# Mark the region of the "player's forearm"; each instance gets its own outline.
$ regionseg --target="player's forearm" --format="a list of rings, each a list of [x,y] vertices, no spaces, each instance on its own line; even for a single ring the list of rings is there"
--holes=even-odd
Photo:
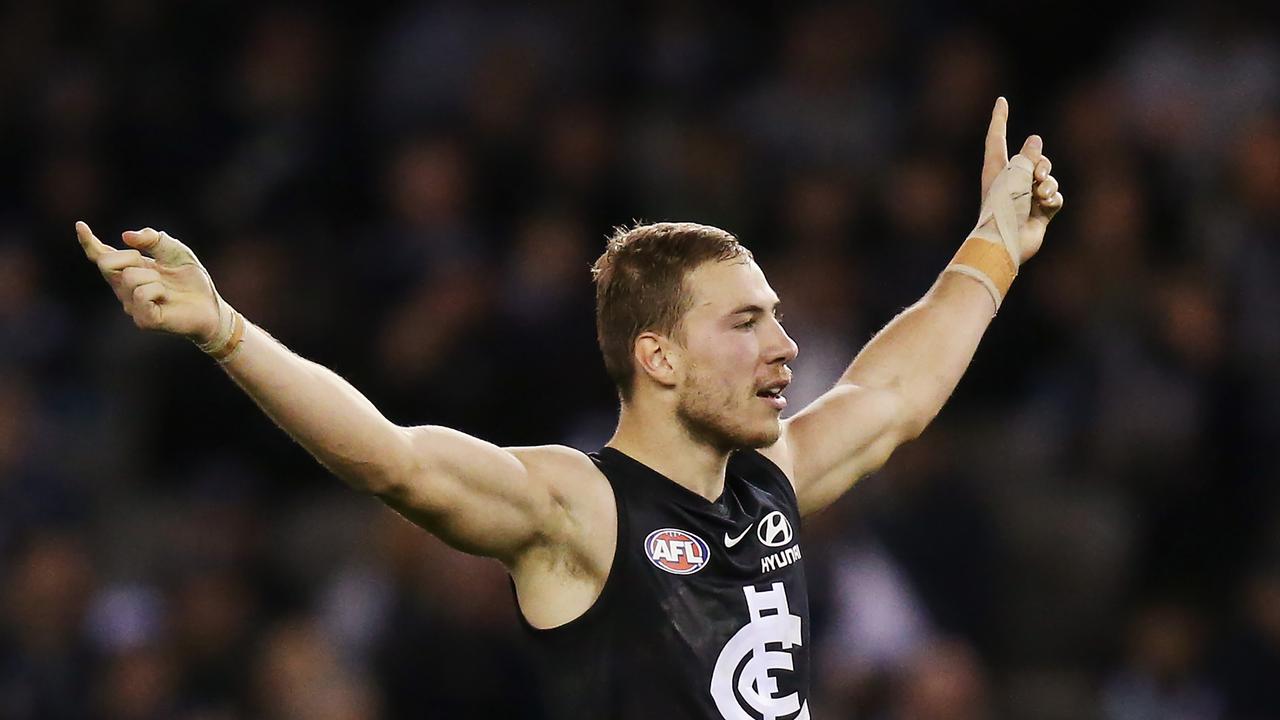
[[[339,478],[357,490],[380,493],[402,475],[410,460],[407,434],[383,415],[371,402],[333,371],[293,353],[258,327],[246,322],[243,344],[235,356],[222,367],[271,419]]]
[[[992,318],[994,305],[991,295],[978,281],[957,273],[947,272],[942,274],[925,296],[891,321],[864,347],[841,378],[839,382],[892,390],[902,401],[901,433],[907,438],[915,437],[932,421],[950,396],[970,363],[978,345]]]

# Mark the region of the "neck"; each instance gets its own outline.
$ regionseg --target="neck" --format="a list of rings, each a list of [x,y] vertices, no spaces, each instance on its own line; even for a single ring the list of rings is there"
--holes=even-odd
[[[729,451],[699,441],[691,436],[671,411],[665,408],[646,408],[634,403],[625,403],[622,407],[616,432],[606,445],[619,451],[646,465],[671,480],[710,501],[718,499],[723,491]]]

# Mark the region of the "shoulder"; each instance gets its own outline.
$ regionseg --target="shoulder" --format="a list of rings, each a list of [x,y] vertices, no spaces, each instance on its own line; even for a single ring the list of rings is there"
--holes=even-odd
[[[781,456],[771,448],[743,449],[736,452],[730,457],[730,470],[746,477],[750,482],[770,491],[775,489],[781,492],[784,497],[794,500],[796,496],[794,484],[790,476],[780,460],[784,460],[786,456]]]
[[[590,481],[595,476],[603,477],[590,457],[585,453],[576,449],[561,445],[542,445],[540,446],[510,447],[505,449],[518,459],[532,477],[571,485]]]
[[[605,477],[586,453],[563,445],[535,446],[506,448],[524,466],[531,481],[547,488],[555,502],[566,511],[572,522],[580,528],[587,524],[587,519],[611,515],[614,501],[612,489]]]

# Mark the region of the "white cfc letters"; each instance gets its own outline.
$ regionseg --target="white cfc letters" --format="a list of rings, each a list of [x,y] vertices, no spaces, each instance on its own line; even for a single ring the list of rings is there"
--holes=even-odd
[[[801,618],[790,613],[784,585],[778,581],[765,591],[758,591],[750,585],[743,588],[751,620],[728,641],[717,659],[710,688],[717,709],[725,720],[756,720],[761,715],[763,720],[810,720],[807,704],[795,692],[778,698],[777,679],[770,675],[770,671],[794,671],[793,660],[790,649],[802,643]],[[768,644],[780,644],[784,650],[769,650]]]

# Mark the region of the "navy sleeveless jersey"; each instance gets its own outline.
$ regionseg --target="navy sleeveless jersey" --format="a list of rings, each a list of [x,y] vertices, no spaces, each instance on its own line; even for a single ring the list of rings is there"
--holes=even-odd
[[[550,717],[562,720],[674,720],[683,719],[808,720],[810,625],[806,584],[798,532],[800,516],[792,485],[778,467],[754,450],[737,451],[729,458],[723,495],[713,503],[613,448],[590,454],[613,488],[618,514],[617,546],[611,571],[598,599],[580,618],[548,630],[535,629],[520,617],[544,676],[542,684]]]

